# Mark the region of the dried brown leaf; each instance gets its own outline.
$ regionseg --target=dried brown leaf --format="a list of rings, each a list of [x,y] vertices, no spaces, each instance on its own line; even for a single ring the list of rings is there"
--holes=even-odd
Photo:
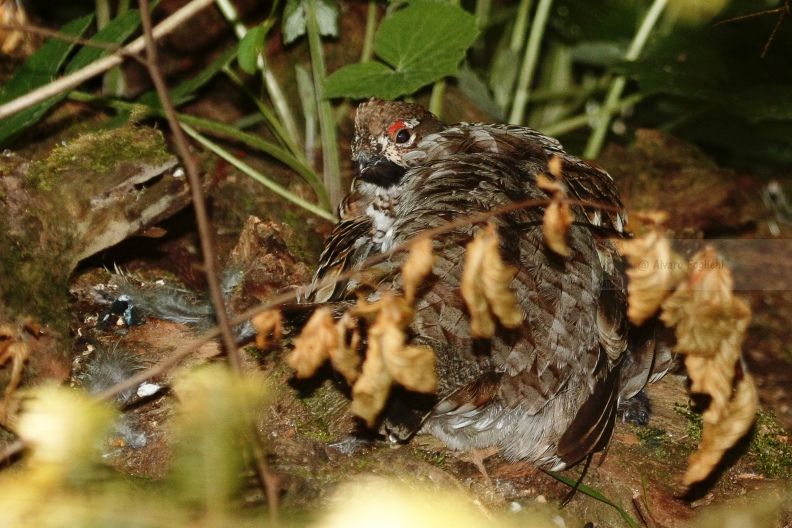
[[[573,220],[573,215],[568,202],[554,198],[550,205],[546,208],[543,220],[543,233],[544,243],[554,252],[563,256],[570,256],[570,251],[566,241],[567,231]]]
[[[561,157],[557,155],[552,155],[548,161],[548,172],[552,175],[557,179],[561,179],[563,172],[563,161]]]
[[[361,376],[353,386],[352,412],[366,421],[369,427],[373,426],[377,417],[384,407],[394,381],[401,384],[407,389],[420,392],[433,392],[436,386],[436,377],[434,369],[434,354],[431,349],[422,347],[405,347],[406,338],[404,330],[413,320],[414,312],[405,299],[386,292],[379,301],[363,307],[364,312],[369,313],[375,309],[379,310],[376,319],[369,329],[367,335],[368,343]]]
[[[403,347],[384,356],[386,367],[395,381],[409,390],[417,392],[430,394],[435,392],[437,388],[437,379],[435,367],[435,353],[431,348],[411,345]]]
[[[499,241],[495,225],[490,223],[487,229],[487,245],[484,256],[484,266],[482,278],[484,291],[492,311],[506,328],[516,328],[522,324],[524,317],[522,311],[518,308],[515,294],[509,289],[509,285],[514,278],[517,271],[515,267],[505,264],[500,256]]]
[[[267,310],[257,314],[251,318],[251,324],[257,332],[256,339],[256,345],[261,349],[267,348],[270,342],[270,335],[275,342],[282,337],[283,323],[282,313],[278,310]]]
[[[0,343],[0,367],[11,360],[12,370],[10,379],[4,390],[4,395],[8,396],[16,390],[21,382],[24,365],[29,356],[29,349],[22,339]]]
[[[412,243],[410,250],[409,256],[402,267],[403,286],[405,297],[408,303],[412,304],[414,300],[416,290],[421,283],[430,272],[438,257],[432,253],[432,240],[428,238],[423,238]]]
[[[338,339],[338,332],[335,327],[330,309],[325,306],[316,310],[305,326],[302,332],[295,340],[295,346],[286,361],[296,372],[298,378],[312,377],[318,369],[331,355],[339,346]]]
[[[717,422],[711,423],[705,413],[704,420],[705,426],[702,432],[702,439],[698,450],[689,457],[687,470],[683,479],[686,486],[706,479],[722,458],[725,452],[732,447],[746,434],[753,424],[758,399],[755,385],[751,376],[746,372],[736,387],[734,396]],[[692,358],[697,356],[688,356]]]
[[[662,230],[658,227],[639,237],[629,240],[618,240],[614,241],[620,253],[626,257],[629,265],[626,273],[629,279],[628,286],[628,318],[634,325],[640,325],[654,315],[671,290],[682,278],[687,268],[686,264],[672,249]]]
[[[677,339],[676,351],[686,354],[685,362],[691,383],[690,392],[708,394],[712,400],[702,415],[704,426],[700,447],[690,458],[684,482],[688,485],[705,479],[720,461],[724,453],[746,433],[752,424],[756,408],[756,391],[752,378],[740,366],[741,347],[750,321],[750,309],[746,303],[734,295],[731,273],[712,248],[706,248],[694,256],[689,263],[690,275],[662,305],[661,319],[668,325],[674,325]],[[735,389],[735,377],[738,381]]]
[[[465,266],[462,279],[461,291],[471,316],[470,329],[471,336],[488,338],[494,336],[495,326],[494,314],[506,328],[515,328],[522,324],[523,315],[517,304],[516,297],[508,286],[515,276],[516,269],[504,263],[500,255],[499,240],[495,225],[491,222],[486,229],[480,231],[467,247]]]
[[[552,193],[552,200],[546,209],[543,219],[543,236],[545,244],[554,252],[563,256],[570,256],[570,251],[566,241],[567,231],[574,219],[571,209],[568,203],[564,186],[560,181],[551,179],[541,173],[537,178],[537,187]],[[552,156],[548,163],[548,169],[555,178],[560,179],[562,174],[562,161],[560,157]]]
[[[480,231],[473,240],[467,246],[464,267],[461,284],[461,293],[470,314],[470,332],[472,337],[491,337],[495,330],[495,323],[489,309],[489,305],[485,293],[482,279],[487,240],[485,238],[484,231]]]
[[[536,185],[541,189],[550,192],[554,194],[559,193],[564,193],[564,188],[562,184],[558,181],[550,178],[544,174],[538,174],[536,181]]]
[[[694,255],[689,265],[692,272],[687,281],[679,285],[677,289],[662,305],[661,319],[669,326],[674,326],[677,339],[676,351],[686,354],[713,355],[722,351],[723,346],[736,336],[735,332],[740,335],[744,333],[750,319],[750,311],[745,303],[733,295],[733,280],[729,270],[712,249],[705,249]],[[732,366],[740,354],[740,342],[730,346]]]
[[[363,419],[369,427],[373,426],[377,417],[383,409],[393,383],[393,378],[387,368],[385,356],[399,351],[403,346],[406,339],[403,330],[412,320],[413,314],[411,307],[402,299],[389,292],[385,292],[380,300],[360,307],[367,314],[376,310],[377,314],[376,319],[367,332],[367,347],[361,375],[353,387],[352,412]]]
[[[330,350],[330,358],[333,368],[338,372],[343,375],[350,387],[356,382],[360,375],[360,367],[362,360],[358,352],[361,340],[357,319],[349,313],[345,313],[335,325],[338,337],[338,347]]]
[[[378,416],[384,407],[391,389],[393,380],[385,366],[382,352],[383,344],[380,338],[370,336],[366,352],[366,358],[363,364],[362,373],[353,388],[351,411],[364,420],[369,427],[373,427]]]

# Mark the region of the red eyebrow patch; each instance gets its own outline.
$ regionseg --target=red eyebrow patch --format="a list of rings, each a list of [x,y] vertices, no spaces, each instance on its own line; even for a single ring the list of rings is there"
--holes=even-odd
[[[396,133],[400,130],[404,128],[406,128],[406,124],[401,119],[393,124],[388,128],[388,132],[389,136],[393,139]]]

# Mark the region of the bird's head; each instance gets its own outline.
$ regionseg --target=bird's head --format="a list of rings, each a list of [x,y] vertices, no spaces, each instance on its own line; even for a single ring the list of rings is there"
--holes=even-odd
[[[372,98],[358,107],[355,123],[355,136],[352,146],[352,159],[356,163],[359,176],[364,180],[381,186],[388,187],[399,182],[409,165],[404,158],[405,154],[413,150],[425,136],[444,130],[444,126],[433,114],[416,104]]]

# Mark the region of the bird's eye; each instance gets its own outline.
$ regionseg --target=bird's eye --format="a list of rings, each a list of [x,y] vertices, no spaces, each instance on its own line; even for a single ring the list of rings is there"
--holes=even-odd
[[[411,136],[409,130],[405,128],[402,128],[395,133],[394,140],[397,143],[404,143],[408,142]]]

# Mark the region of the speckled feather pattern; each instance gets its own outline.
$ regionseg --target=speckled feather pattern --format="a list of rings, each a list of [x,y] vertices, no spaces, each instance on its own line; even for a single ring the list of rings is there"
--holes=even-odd
[[[511,285],[524,316],[524,324],[515,330],[499,329],[491,340],[470,339],[468,313],[459,292],[466,246],[481,226],[465,225],[437,236],[432,243],[439,259],[419,293],[410,340],[432,346],[437,353],[438,396],[425,406],[391,405],[383,418],[383,431],[395,440],[405,440],[420,427],[456,450],[499,445],[508,458],[529,460],[558,469],[578,461],[590,453],[604,449],[612,431],[617,401],[643,386],[651,368],[651,347],[640,349],[650,357],[624,357],[637,352],[628,351],[625,282],[620,259],[608,236],[622,237],[626,217],[611,177],[602,169],[565,153],[558,142],[526,127],[462,123],[446,127],[417,105],[371,100],[358,109],[353,155],[361,170],[340,210],[342,219],[330,237],[320,261],[317,280],[339,272],[447,222],[525,200],[545,200],[549,195],[536,186],[537,174],[548,174],[548,159],[557,155],[563,162],[561,180],[571,198],[609,208],[573,206],[575,221],[568,233],[570,257],[557,256],[544,245],[541,228],[544,208],[536,207],[513,211],[493,219],[500,233],[502,257],[518,271]],[[397,270],[403,255],[396,255],[380,267],[378,290],[400,290],[402,280]],[[356,298],[358,283],[348,281],[310,296],[311,301],[339,301]],[[365,171],[375,163],[389,163],[391,184],[367,181]],[[392,132],[397,127],[410,129],[410,141],[396,145]],[[620,372],[623,363],[630,364],[630,372]]]

